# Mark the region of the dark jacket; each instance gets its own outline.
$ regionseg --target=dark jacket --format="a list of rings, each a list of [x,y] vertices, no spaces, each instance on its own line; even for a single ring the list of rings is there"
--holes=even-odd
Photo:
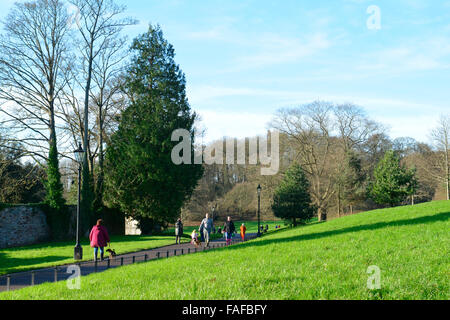
[[[183,223],[181,221],[177,221],[175,224],[175,233],[177,236],[181,236],[183,233]]]
[[[224,232],[231,233],[235,233],[235,227],[233,221],[226,221],[223,228]]]

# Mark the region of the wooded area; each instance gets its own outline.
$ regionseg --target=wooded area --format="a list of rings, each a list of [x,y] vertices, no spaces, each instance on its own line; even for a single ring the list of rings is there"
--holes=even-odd
[[[270,127],[280,131],[280,172],[273,176],[261,176],[259,166],[225,165],[204,166],[205,173],[186,208],[182,214],[195,220],[215,206],[217,215],[233,215],[240,218],[255,217],[257,202],[256,186],[260,183],[263,188],[261,203],[262,213],[265,219],[274,218],[271,208],[274,192],[282,179],[285,171],[294,163],[300,164],[309,179],[312,202],[318,209],[318,215],[324,212],[329,217],[335,217],[389,205],[389,203],[376,203],[370,196],[369,184],[375,180],[374,173],[378,164],[389,151],[393,152],[406,170],[413,170],[416,183],[411,194],[403,197],[399,204],[408,204],[424,202],[439,199],[449,199],[448,184],[449,178],[448,171],[448,134],[450,127],[449,116],[441,116],[439,123],[430,135],[430,143],[420,142],[408,137],[392,139],[386,134],[386,128],[369,118],[362,107],[349,104],[341,105],[325,102],[318,101],[296,108],[280,110],[275,116]]]

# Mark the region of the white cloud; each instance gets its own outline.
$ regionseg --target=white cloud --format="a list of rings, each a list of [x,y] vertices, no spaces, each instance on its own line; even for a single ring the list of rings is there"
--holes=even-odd
[[[316,33],[303,38],[287,37],[277,34],[268,34],[266,33],[253,40],[249,39],[249,45],[254,52],[236,59],[237,69],[257,68],[282,63],[295,62],[303,58],[312,56],[322,50],[326,50],[332,46],[333,41],[329,39],[328,35],[324,33]]]
[[[273,115],[269,113],[234,112],[211,110],[195,110],[200,115],[201,119],[200,126],[206,128],[206,135],[203,142],[207,143],[225,137],[232,137],[241,138],[252,137],[257,135],[264,134],[267,130],[267,124],[272,119]]]
[[[217,26],[207,30],[195,31],[189,31],[184,34],[184,37],[188,39],[205,41],[212,40],[225,40],[227,37],[227,30],[222,26]]]
[[[342,94],[293,91],[273,90],[268,90],[257,88],[242,88],[203,86],[190,90],[190,102],[195,106],[202,106],[199,113],[203,119],[203,124],[208,130],[208,138],[215,139],[225,136],[235,136],[240,137],[251,136],[264,133],[267,125],[279,107],[292,107],[318,100],[329,101],[335,103],[353,103],[364,108],[370,117],[387,125],[391,128],[390,133],[393,138],[404,136],[409,136],[421,141],[428,141],[428,131],[434,126],[439,114],[447,112],[449,106],[431,104],[394,98],[383,98]],[[222,111],[217,109],[207,108],[208,104],[218,106],[225,109],[227,106],[220,104],[222,99],[235,96],[255,97],[255,103],[264,103],[259,112],[236,112],[235,109]]]
[[[375,116],[373,119],[388,126],[389,130],[388,135],[393,139],[401,137],[411,137],[415,139],[420,142],[429,142],[429,134],[432,129],[436,126],[437,121],[439,117],[439,114],[432,115],[408,116],[406,113],[404,116],[398,117]]]
[[[331,39],[327,33],[323,32],[316,32],[302,37],[282,34],[273,32],[265,32],[254,34],[246,33],[232,28],[226,25],[218,25],[206,30],[182,31],[182,38],[197,41],[219,41],[223,44],[229,44],[233,45],[233,50],[238,53],[230,60],[231,67],[227,68],[225,72],[235,72],[255,68],[259,68],[271,65],[296,62],[303,58],[313,56],[320,51],[329,49],[338,39]],[[328,20],[323,18],[320,24],[326,24]]]
[[[369,71],[373,73],[389,73],[408,72],[432,70],[446,69],[450,68],[449,57],[450,59],[450,38],[442,36],[437,36],[426,40],[420,39],[416,39],[407,43],[399,44],[398,46],[384,49],[369,53],[363,56],[362,61],[357,65],[356,70]]]
[[[187,92],[191,105],[202,105],[208,103],[220,101],[220,99],[230,97],[253,97],[258,98],[263,97],[272,98],[280,101],[291,100],[307,100],[312,96],[308,93],[297,91],[274,90],[270,90],[262,88],[238,87],[215,86],[211,85],[201,85],[197,86],[188,86]]]

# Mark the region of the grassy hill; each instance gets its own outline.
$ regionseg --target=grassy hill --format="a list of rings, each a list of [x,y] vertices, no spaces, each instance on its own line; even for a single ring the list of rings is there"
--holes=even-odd
[[[225,299],[449,299],[450,246],[449,237],[450,202],[442,201],[424,204],[372,211],[350,216],[324,223],[319,223],[273,233],[254,241],[222,249],[144,263],[111,270],[81,278],[81,290],[69,290],[64,282],[39,286],[18,291],[0,294],[1,299]],[[377,265],[381,271],[381,290],[371,290],[367,289],[367,267]]]

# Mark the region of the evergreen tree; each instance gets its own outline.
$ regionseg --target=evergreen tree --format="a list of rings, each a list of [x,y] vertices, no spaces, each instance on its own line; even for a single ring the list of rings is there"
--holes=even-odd
[[[184,129],[190,132],[193,141],[196,114],[192,113],[185,93],[185,76],[174,60],[174,49],[164,38],[160,27],[150,26],[148,31],[134,40],[131,49],[133,56],[125,81],[125,88],[131,103],[122,114],[118,130],[112,137],[106,152],[106,171],[105,183],[107,190],[105,195],[124,212],[138,220],[141,225],[148,225],[148,219],[160,223],[174,222],[180,214],[182,205],[188,200],[202,175],[203,171],[202,166],[190,164],[175,165],[171,158],[172,149],[179,143],[171,141],[172,133],[178,129]]]
[[[413,195],[417,188],[417,181],[415,177],[415,169],[408,170],[404,166],[400,164],[400,158],[390,149],[380,161],[374,171],[374,181],[371,182],[369,186],[369,195],[377,204],[387,204],[393,207],[394,206],[399,204],[406,199],[406,197]]]
[[[91,169],[90,171],[85,149],[85,155],[82,164],[81,187],[80,217],[80,233],[85,234],[89,229],[96,219],[96,216],[94,216],[94,208],[93,204],[94,198],[94,178]]]
[[[349,151],[346,156],[344,168],[342,172],[343,180],[343,189],[342,194],[345,204],[350,206],[350,212],[353,213],[353,205],[359,201],[364,201],[366,194],[366,188],[365,184],[366,178],[364,172],[362,168],[362,162],[360,157],[353,151]]]
[[[65,200],[63,196],[64,192],[63,186],[61,182],[61,175],[59,169],[59,164],[57,148],[55,141],[53,138],[53,143],[51,143],[49,153],[49,157],[47,163],[47,177],[45,182],[46,196],[46,202],[50,207],[56,211],[60,211],[63,207],[65,203]]]
[[[316,210],[312,205],[309,190],[310,185],[300,165],[294,163],[286,172],[282,181],[275,191],[273,201],[272,209],[276,217],[292,220],[292,224],[296,226],[297,222],[304,223],[311,219],[314,215]]]

